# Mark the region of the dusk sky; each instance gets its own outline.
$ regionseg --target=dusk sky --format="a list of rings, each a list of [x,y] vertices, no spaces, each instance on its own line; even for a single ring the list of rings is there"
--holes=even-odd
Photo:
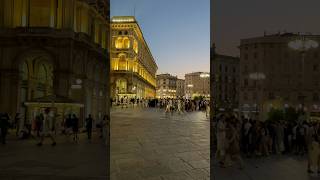
[[[287,31],[288,32],[310,32],[313,34],[320,34],[320,13],[319,9],[320,5],[320,0],[214,0],[213,9],[213,30],[217,53],[237,56],[239,55],[239,51],[237,47],[240,43],[240,39],[259,36],[263,36],[265,30],[267,34]]]
[[[210,0],[111,0],[111,16],[132,16],[134,13],[134,7],[136,7],[135,14],[138,22],[143,32],[144,36],[155,59],[159,68],[157,73],[169,73],[173,75],[178,75],[179,77],[184,79],[184,74],[187,73],[199,71],[209,71],[210,67],[210,5]]]

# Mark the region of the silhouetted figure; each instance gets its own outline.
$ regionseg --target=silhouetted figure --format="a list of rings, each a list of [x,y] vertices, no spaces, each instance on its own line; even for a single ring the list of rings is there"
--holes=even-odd
[[[0,124],[1,136],[1,140],[2,144],[6,144],[6,138],[9,126],[9,121],[10,119],[8,114],[6,113],[4,114],[0,114]]]
[[[44,114],[43,122],[41,130],[41,135],[40,142],[36,145],[41,146],[42,146],[43,142],[45,137],[50,137],[50,138],[52,141],[52,146],[55,146],[56,144],[56,142],[53,136],[54,128],[55,130],[54,123],[54,115],[52,111],[51,112],[49,108],[48,107],[45,111],[45,116]]]
[[[73,139],[76,143],[77,142],[79,138],[78,139],[79,124],[79,120],[75,114],[74,113],[72,119],[72,123],[73,137],[74,135]]]
[[[91,115],[90,113],[87,119],[86,117],[86,126],[87,134],[89,141],[91,138],[92,132],[92,128],[93,120]]]

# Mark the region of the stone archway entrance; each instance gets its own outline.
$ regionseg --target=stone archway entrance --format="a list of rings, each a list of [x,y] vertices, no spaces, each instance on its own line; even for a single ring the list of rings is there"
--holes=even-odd
[[[53,73],[54,69],[54,65],[51,60],[51,56],[44,54],[39,53],[35,54],[31,54],[25,57],[20,61],[19,66],[19,87],[18,91],[20,92],[17,98],[18,106],[17,112],[21,114],[28,121],[32,120],[30,112],[28,113],[24,103],[33,99],[51,95],[53,94],[53,85],[54,75]]]

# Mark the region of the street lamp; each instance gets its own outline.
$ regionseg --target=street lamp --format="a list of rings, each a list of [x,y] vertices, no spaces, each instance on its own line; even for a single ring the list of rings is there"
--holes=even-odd
[[[308,39],[307,40],[305,36],[301,36],[301,38],[296,40],[291,41],[288,43],[288,47],[301,53],[302,69],[302,84],[304,81],[305,76],[304,73],[304,64],[305,58],[307,51],[311,49],[316,48],[320,45],[319,44],[318,42],[313,40]],[[304,100],[305,96],[302,94],[301,98],[302,102],[302,109],[304,112]],[[300,87],[302,88],[303,87],[303,83]]]
[[[255,82],[261,81],[259,80],[264,80],[266,77],[264,73],[259,72],[255,72],[250,74],[249,73],[249,78],[255,81]],[[258,99],[258,94],[256,90],[256,97],[255,102],[256,100],[255,108],[256,112],[256,116],[258,116],[258,102],[259,104]],[[256,84],[258,83],[254,83]],[[256,89],[257,91],[257,88]]]

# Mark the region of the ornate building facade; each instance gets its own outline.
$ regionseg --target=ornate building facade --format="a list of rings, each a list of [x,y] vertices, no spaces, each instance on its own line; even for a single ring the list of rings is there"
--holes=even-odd
[[[239,91],[239,63],[240,59],[239,58],[230,56],[222,55],[216,53],[212,62],[213,68],[214,82],[212,82],[213,84],[213,100],[215,103],[216,108],[222,109],[230,111],[237,109],[238,109],[238,105],[239,101],[238,97]]]
[[[320,112],[320,60],[320,47],[312,48],[304,52],[304,60],[302,60],[302,53],[296,50],[292,49],[288,46],[289,42],[296,40],[301,38],[302,34],[286,33],[275,34],[241,40],[240,49],[240,108],[245,112],[257,112],[260,119],[265,120],[265,114],[272,108],[283,108],[292,107],[298,109],[304,108],[308,112]],[[320,42],[320,35],[302,35],[307,39]],[[262,76],[256,76],[257,73]]]
[[[186,95],[185,93],[186,98],[193,98],[199,96],[201,96],[209,98],[210,96],[210,73],[208,72],[195,72],[191,73],[185,74],[185,89]]]
[[[154,98],[156,95],[156,74],[158,67],[144,38],[141,30],[135,18],[131,16],[120,16],[112,18],[111,23],[112,23],[111,30],[112,41],[111,46],[111,92],[112,98],[117,99],[122,98],[126,96],[130,98]]]
[[[99,119],[103,115],[108,113],[109,91],[108,87],[109,61],[109,43],[110,35],[109,0],[0,0],[0,105],[0,112],[7,112],[13,116],[18,112],[24,115],[29,123],[33,119],[34,114],[47,107],[55,108],[61,121],[67,113],[75,113],[82,121],[88,114],[92,114],[95,119]]]
[[[176,92],[176,96],[181,98],[184,97],[185,97],[185,80],[183,79],[177,79],[177,85]]]
[[[156,93],[157,98],[176,98],[177,96],[177,76],[173,76],[169,74],[160,74],[156,76],[157,81],[157,85],[156,87],[157,91]]]

